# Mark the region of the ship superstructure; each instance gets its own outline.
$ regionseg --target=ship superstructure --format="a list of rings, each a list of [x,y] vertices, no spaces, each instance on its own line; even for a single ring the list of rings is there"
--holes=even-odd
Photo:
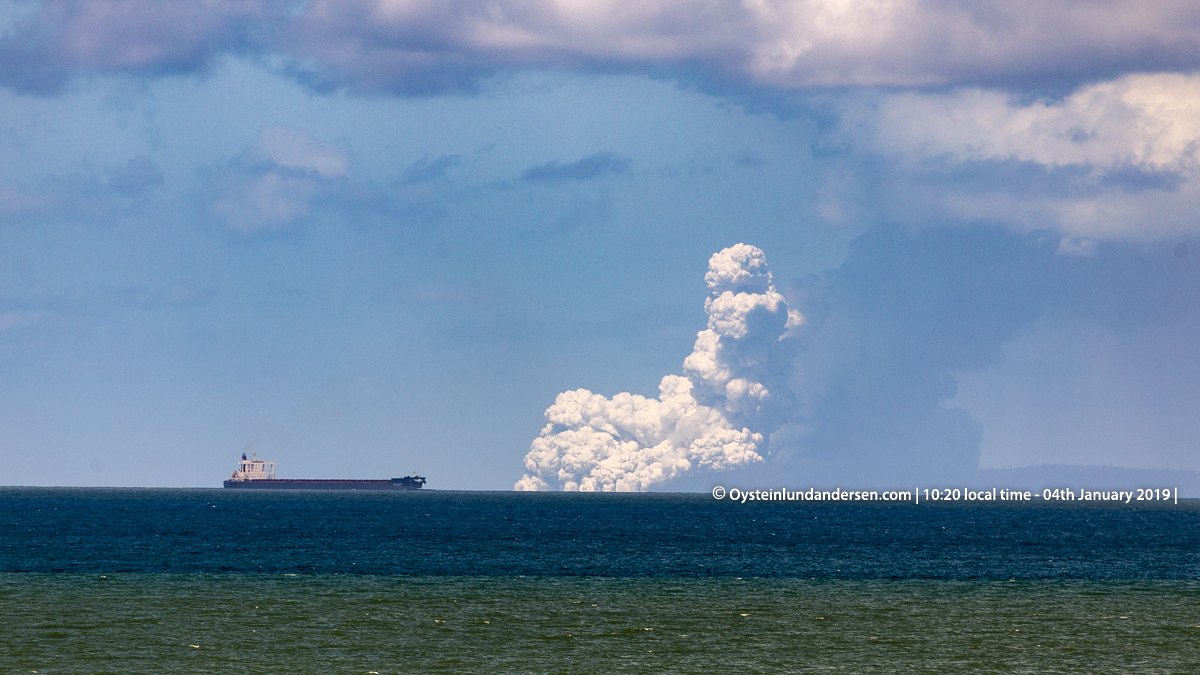
[[[385,479],[280,479],[275,477],[274,472],[275,463],[259,459],[254,451],[249,459],[243,453],[237,469],[224,483],[224,488],[243,489],[290,489],[313,490],[412,490],[423,488],[427,478],[415,474],[405,477]]]
[[[243,452],[238,470],[234,472],[231,480],[238,481],[261,480],[271,480],[275,479],[274,471],[275,463],[257,459],[256,452],[252,452],[252,456],[249,460]]]

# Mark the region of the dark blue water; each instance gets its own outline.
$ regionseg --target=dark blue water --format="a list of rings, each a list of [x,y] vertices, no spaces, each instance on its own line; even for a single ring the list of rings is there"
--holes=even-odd
[[[237,492],[217,490],[0,488],[0,572],[287,573],[469,576],[522,575],[640,577],[762,577],[892,579],[1200,579],[1200,503],[1104,506],[1042,505],[879,505],[776,503],[733,504],[704,495],[652,494],[539,494],[424,491],[408,493]]]

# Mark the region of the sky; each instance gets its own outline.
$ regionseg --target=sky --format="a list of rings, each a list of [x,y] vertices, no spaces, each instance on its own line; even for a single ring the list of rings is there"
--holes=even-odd
[[[244,451],[276,462],[279,477],[378,478],[420,473],[437,489],[707,490],[716,483],[863,486],[1009,479],[1040,467],[1109,467],[1118,476],[1200,480],[1200,7],[1195,2],[878,0],[655,0],[294,0],[0,0],[0,485],[219,486]]]

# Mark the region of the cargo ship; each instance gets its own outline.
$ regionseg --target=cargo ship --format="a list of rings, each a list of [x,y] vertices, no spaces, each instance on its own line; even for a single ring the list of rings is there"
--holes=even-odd
[[[277,479],[274,474],[275,463],[258,459],[254,452],[249,460],[243,452],[238,470],[233,473],[231,478],[224,481],[224,488],[241,489],[337,490],[413,490],[422,488],[426,481],[425,477],[415,475],[388,479]]]

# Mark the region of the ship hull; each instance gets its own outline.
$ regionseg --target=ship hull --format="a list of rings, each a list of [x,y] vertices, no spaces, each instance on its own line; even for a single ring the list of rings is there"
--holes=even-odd
[[[425,479],[418,481],[402,479],[357,480],[285,479],[258,479],[254,480],[224,480],[224,487],[232,489],[273,490],[362,490],[385,491],[405,491],[421,489]]]

